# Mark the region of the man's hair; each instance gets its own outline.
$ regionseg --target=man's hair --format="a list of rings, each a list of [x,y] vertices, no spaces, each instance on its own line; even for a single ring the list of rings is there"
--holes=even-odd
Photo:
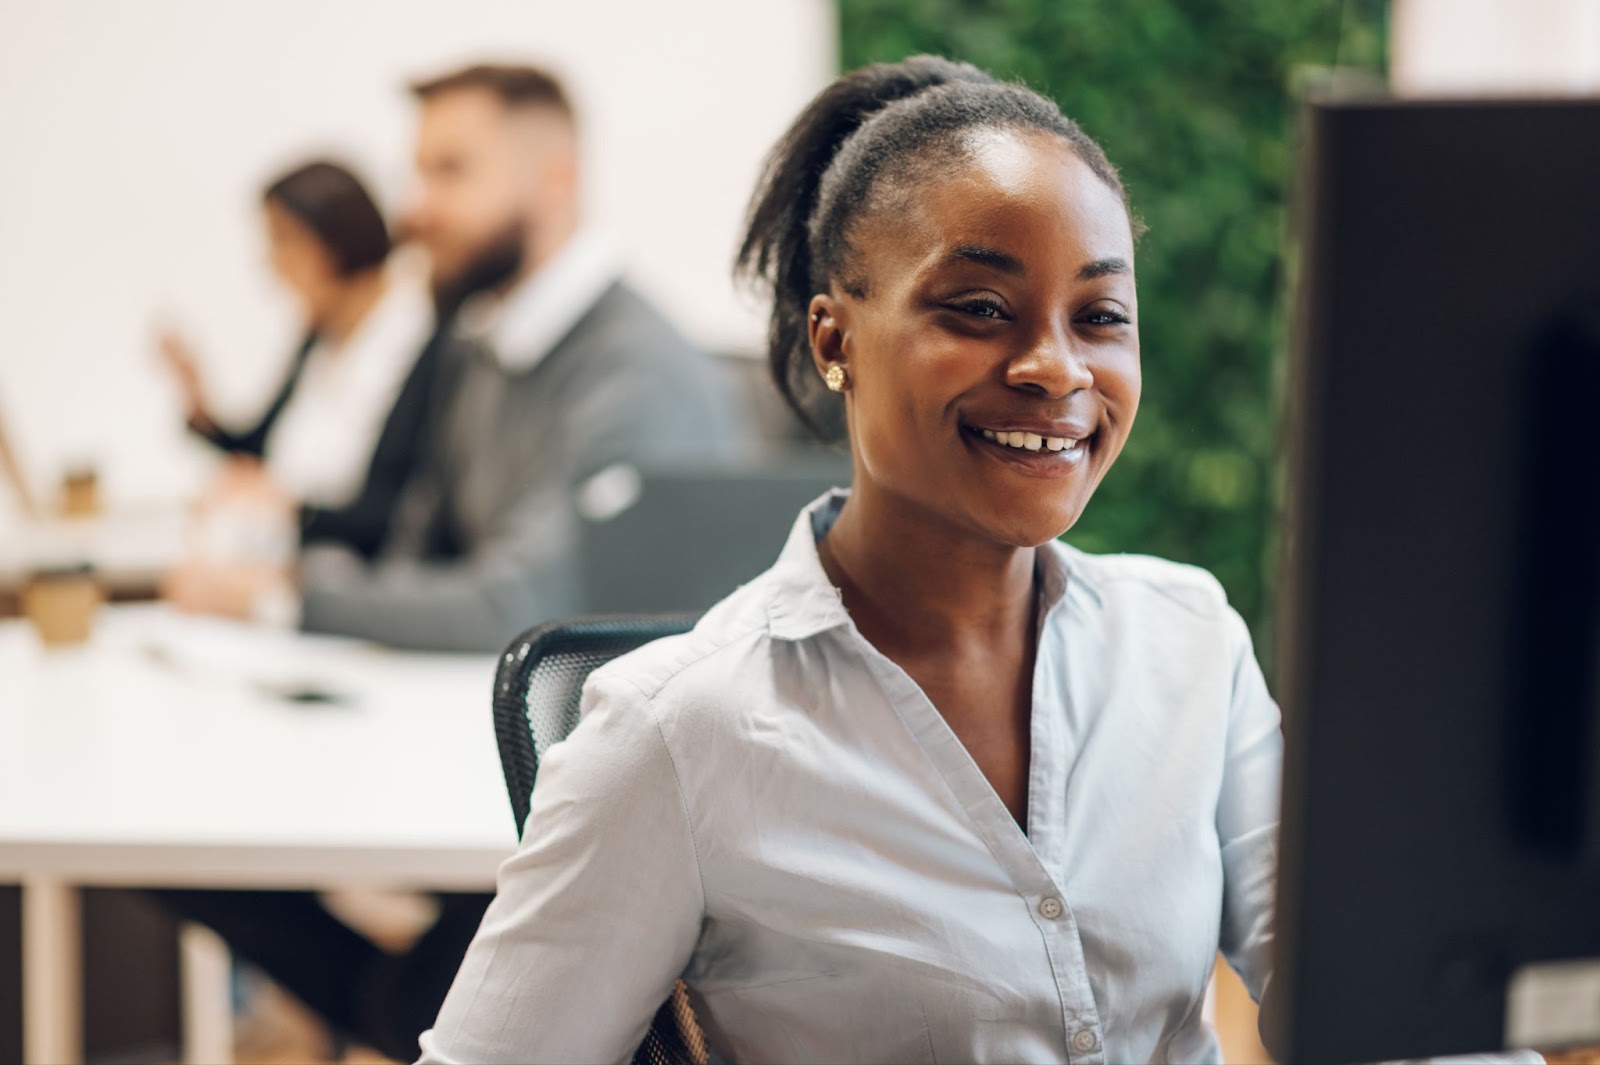
[[[446,74],[413,82],[410,86],[411,94],[420,101],[427,101],[454,91],[476,89],[490,92],[509,108],[542,107],[553,109],[571,122],[575,116],[570,100],[560,80],[552,73],[532,66],[516,65],[475,64]]]

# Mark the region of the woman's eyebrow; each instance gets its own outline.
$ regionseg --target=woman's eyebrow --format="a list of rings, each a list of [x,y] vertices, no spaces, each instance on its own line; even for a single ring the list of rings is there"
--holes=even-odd
[[[1077,278],[1081,280],[1090,280],[1112,274],[1130,273],[1130,267],[1127,261],[1119,257],[1109,257],[1095,260],[1085,265],[1078,271]]]
[[[971,244],[961,244],[952,249],[946,257],[946,262],[967,262],[979,264],[1015,276],[1021,276],[1027,272],[1022,260],[1008,253],[986,246]],[[1122,257],[1107,257],[1094,260],[1081,267],[1077,274],[1078,280],[1086,281],[1113,274],[1125,274],[1131,272],[1130,264]]]
[[[1004,273],[1021,276],[1025,271],[1024,265],[1019,258],[993,248],[970,244],[962,244],[955,247],[946,257],[946,262],[970,262],[989,267]]]

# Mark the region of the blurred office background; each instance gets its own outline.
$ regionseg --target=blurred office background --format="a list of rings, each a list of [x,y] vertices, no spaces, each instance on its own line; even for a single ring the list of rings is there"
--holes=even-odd
[[[0,8],[0,138],[7,160],[0,179],[0,332],[0,412],[32,481],[45,493],[65,466],[94,464],[109,498],[138,502],[192,492],[204,452],[185,439],[175,390],[152,358],[154,326],[168,321],[192,333],[223,412],[252,417],[279,381],[298,326],[267,273],[259,220],[259,189],[272,175],[307,158],[324,155],[352,163],[392,215],[404,207],[411,188],[415,104],[405,89],[412,81],[483,59],[545,65],[566,80],[581,118],[587,212],[622,252],[627,275],[696,340],[714,350],[754,350],[764,329],[760,308],[734,297],[727,277],[733,246],[762,155],[796,111],[837,70],[836,12],[818,0],[742,4],[705,0],[668,3],[471,0],[447,4],[358,0],[212,4],[199,1],[7,0]]]
[[[1275,401],[1286,331],[1287,191],[1292,176],[1295,94],[1328,77],[1415,92],[1593,92],[1600,75],[1600,14],[1592,1],[1292,0],[1186,3],[1175,0],[779,0],[753,5],[714,0],[561,2],[240,3],[8,0],[0,8],[0,267],[0,415],[36,494],[49,495],[65,469],[93,465],[109,499],[139,502],[192,495],[210,457],[183,433],[176,392],[153,358],[155,327],[176,323],[195,337],[219,408],[243,416],[258,408],[278,381],[297,326],[265,270],[256,191],[278,169],[319,152],[352,162],[393,212],[411,189],[412,79],[479,57],[544,63],[569,80],[582,118],[588,211],[623,250],[627,274],[699,343],[717,352],[759,353],[763,310],[727,280],[732,249],[760,157],[799,106],[838,69],[925,51],[959,57],[1048,91],[1108,149],[1148,227],[1139,257],[1146,392],[1137,433],[1073,538],[1088,550],[1145,550],[1207,565],[1264,639],[1273,561],[1270,520],[1279,497]]]
[[[247,418],[276,387],[297,328],[285,300],[268,279],[258,218],[260,184],[287,165],[317,154],[348,160],[368,179],[392,216],[411,194],[412,80],[479,59],[538,62],[563,75],[573,92],[585,141],[587,212],[621,250],[627,276],[700,346],[725,355],[760,355],[764,311],[727,278],[744,207],[765,151],[805,101],[840,69],[930,51],[966,60],[1047,91],[1107,149],[1148,229],[1138,250],[1145,398],[1128,448],[1070,540],[1091,551],[1147,551],[1211,568],[1257,633],[1259,655],[1270,667],[1275,518],[1281,494],[1279,395],[1286,343],[1296,99],[1318,85],[1422,95],[1600,93],[1600,4],[1592,0],[887,0],[518,0],[285,0],[220,4],[191,0],[2,0],[0,29],[0,418],[35,496],[51,501],[65,471],[94,467],[108,508],[168,505],[194,496],[215,459],[184,433],[176,392],[155,359],[154,328],[176,323],[196,338],[218,408]],[[22,522],[11,496],[0,490],[0,538]],[[0,1021],[17,1015],[12,977],[0,976]],[[1229,1034],[1230,1060],[1258,1053],[1247,1031]],[[0,931],[0,947],[15,943],[15,891]],[[14,1052],[0,1022],[0,1060]],[[0,674],[0,704],[15,696]],[[98,1046],[107,1061],[128,1048]]]
[[[36,495],[50,496],[64,470],[92,465],[108,498],[138,503],[191,496],[211,457],[183,432],[176,391],[153,357],[155,327],[173,323],[194,336],[219,409],[245,417],[260,407],[278,380],[297,325],[265,268],[257,199],[260,183],[288,164],[321,153],[352,162],[391,212],[403,206],[411,185],[412,79],[479,57],[543,62],[569,80],[582,117],[589,212],[623,250],[627,274],[699,343],[717,352],[758,352],[762,309],[728,282],[728,263],[760,157],[799,106],[837,70],[925,50],[960,57],[1047,90],[1108,149],[1149,229],[1139,249],[1147,396],[1127,452],[1074,536],[1088,550],[1142,550],[1198,562],[1214,570],[1263,639],[1273,559],[1269,520],[1277,500],[1275,397],[1285,335],[1286,192],[1292,174],[1293,98],[1310,83],[1333,76],[1419,92],[1594,92],[1600,17],[1592,0],[1479,1],[1277,0],[1262,2],[978,0],[679,0],[673,3],[594,2],[237,3],[10,0],[0,7],[0,313],[0,416]],[[16,505],[0,492],[0,521]]]

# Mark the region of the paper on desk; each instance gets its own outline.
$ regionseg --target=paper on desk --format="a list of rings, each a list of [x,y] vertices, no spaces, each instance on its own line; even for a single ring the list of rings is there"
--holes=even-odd
[[[356,687],[351,673],[379,651],[370,644],[347,638],[314,636],[222,619],[182,614],[166,605],[141,607],[122,607],[108,612],[95,638],[98,645],[124,648],[187,674],[225,678],[275,694],[322,693],[335,702],[353,700]]]

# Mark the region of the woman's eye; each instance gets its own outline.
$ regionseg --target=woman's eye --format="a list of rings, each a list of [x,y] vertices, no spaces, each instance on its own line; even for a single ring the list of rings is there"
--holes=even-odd
[[[1130,320],[1127,316],[1117,311],[1105,310],[1094,310],[1080,317],[1079,321],[1087,324],[1099,326],[1129,324]]]
[[[999,303],[986,299],[976,299],[952,304],[958,309],[965,313],[977,317],[995,320],[1003,320],[1007,318],[1005,310]]]

